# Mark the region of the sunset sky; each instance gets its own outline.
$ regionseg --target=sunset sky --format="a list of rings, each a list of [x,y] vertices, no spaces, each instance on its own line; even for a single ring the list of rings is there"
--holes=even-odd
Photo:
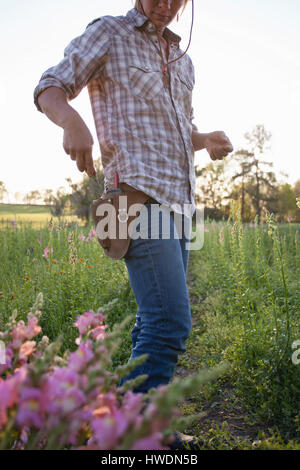
[[[293,184],[300,176],[300,152],[298,145],[300,119],[300,1],[295,0],[195,0],[196,12],[193,40],[189,53],[195,66],[196,78],[193,101],[197,125],[200,131],[224,130],[230,138],[236,150],[244,145],[244,134],[258,124],[264,124],[267,130],[272,133],[272,150],[266,158],[274,163],[274,169],[279,178],[281,170],[288,174],[288,181]],[[62,147],[63,131],[35,109],[33,102],[33,91],[44,71],[61,60],[64,49],[71,39],[81,34],[90,21],[101,15],[123,15],[134,6],[132,0],[84,0],[53,0],[49,2],[38,0],[0,0],[1,10],[0,30],[1,48],[0,99],[1,111],[1,167],[0,180],[4,182],[11,195],[11,203],[15,193],[23,194],[33,189],[67,187],[66,178],[70,176],[74,182],[82,178],[75,165],[64,152]],[[94,158],[98,158],[100,154],[87,92],[83,90],[78,98],[71,103],[88,125],[94,137]],[[188,39],[191,17],[190,6],[178,22],[168,26],[182,37],[181,47],[185,49]],[[196,153],[196,162],[205,165],[211,160],[205,151]]]

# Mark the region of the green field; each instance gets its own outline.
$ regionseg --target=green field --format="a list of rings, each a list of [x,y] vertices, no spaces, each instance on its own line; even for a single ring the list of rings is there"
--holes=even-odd
[[[193,433],[199,437],[203,449],[300,449],[300,415],[299,411],[300,367],[292,362],[292,343],[300,338],[300,226],[292,224],[276,227],[272,224],[253,227],[241,224],[238,219],[224,223],[206,222],[205,244],[201,250],[191,252],[188,276],[193,318],[193,330],[187,345],[187,351],[180,359],[176,372],[177,376],[185,376],[205,368],[214,366],[225,360],[230,366],[225,376],[192,396],[181,406],[184,414],[189,415],[205,411],[206,415],[199,423],[186,429],[185,433]],[[43,292],[44,302],[41,323],[43,333],[53,340],[63,333],[63,349],[74,349],[75,331],[73,324],[78,315],[117,299],[116,303],[108,314],[109,327],[130,314],[134,316],[137,308],[129,283],[126,267],[123,261],[114,261],[106,257],[95,238],[88,242],[82,241],[78,236],[88,234],[91,227],[82,228],[77,224],[55,223],[51,232],[45,222],[43,228],[37,228],[24,222],[23,216],[40,217],[39,224],[50,215],[46,208],[13,206],[18,221],[23,219],[17,228],[8,223],[0,231],[0,329],[14,310],[18,310],[20,318],[25,318],[39,292]],[[125,363],[130,356],[131,342],[130,332],[134,323],[134,317],[122,335],[123,343],[115,357],[113,366]],[[0,214],[9,220],[13,219],[6,206],[1,205]],[[47,246],[50,250],[48,258],[42,257]]]
[[[20,226],[24,224],[29,224],[36,228],[40,228],[44,226],[47,222],[51,220],[52,216],[49,207],[44,205],[35,205],[13,204],[0,204],[0,228],[5,226],[7,227],[16,222]],[[69,215],[63,219],[70,221],[77,220],[76,216]]]

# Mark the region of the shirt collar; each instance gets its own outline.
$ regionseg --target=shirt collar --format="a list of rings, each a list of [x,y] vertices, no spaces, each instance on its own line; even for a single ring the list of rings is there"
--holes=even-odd
[[[155,32],[155,27],[149,19],[134,8],[127,12],[126,16],[130,21],[130,22],[134,24],[135,28],[141,31],[146,31],[150,33]],[[166,27],[163,34],[163,37],[170,42],[176,43],[178,46],[181,40],[181,37],[177,35],[168,28]]]

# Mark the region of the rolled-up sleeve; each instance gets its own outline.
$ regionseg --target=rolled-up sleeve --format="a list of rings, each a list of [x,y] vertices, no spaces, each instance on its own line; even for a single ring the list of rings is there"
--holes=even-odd
[[[71,41],[64,51],[64,58],[57,65],[50,68],[44,72],[37,86],[34,91],[34,102],[38,110],[42,112],[38,102],[39,95],[46,89],[50,87],[57,87],[62,89],[65,93],[68,100],[74,99],[92,78],[96,78],[101,72],[102,66],[104,65],[109,49],[110,36],[107,30],[104,19],[99,18],[88,25],[84,33]]]

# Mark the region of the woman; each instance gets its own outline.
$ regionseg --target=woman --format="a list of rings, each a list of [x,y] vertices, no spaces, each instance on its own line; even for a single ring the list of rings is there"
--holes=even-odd
[[[167,27],[185,6],[188,0],[137,0],[134,8],[124,16],[115,17],[105,16],[93,21],[82,35],[72,41],[65,50],[64,60],[44,73],[35,91],[35,102],[39,110],[43,112],[55,123],[64,129],[64,150],[76,163],[80,172],[86,171],[91,178],[95,173],[92,156],[93,138],[79,114],[68,104],[87,84],[100,146],[106,185],[109,189],[114,183],[114,173],[118,172],[122,188],[129,190],[140,190],[150,197],[146,205],[151,229],[158,229],[159,237],[139,238],[131,241],[125,260],[131,285],[138,305],[136,323],[132,331],[132,358],[147,353],[148,360],[121,382],[146,373],[149,378],[134,391],[144,393],[153,387],[168,383],[172,377],[179,354],[185,351],[185,343],[191,331],[191,314],[186,279],[189,252],[185,245],[189,237],[190,218],[184,214],[184,204],[189,205],[194,213],[195,176],[194,165],[194,151],[206,148],[212,160],[221,159],[234,149],[224,132],[199,133],[193,123],[192,92],[194,85],[194,69],[190,58],[179,49],[180,37],[170,31]],[[169,217],[172,236],[164,240],[162,224],[158,227],[151,227],[151,206],[154,202],[161,204],[162,217]],[[174,213],[180,214],[183,231],[182,238],[176,237],[179,228],[174,222]]]

